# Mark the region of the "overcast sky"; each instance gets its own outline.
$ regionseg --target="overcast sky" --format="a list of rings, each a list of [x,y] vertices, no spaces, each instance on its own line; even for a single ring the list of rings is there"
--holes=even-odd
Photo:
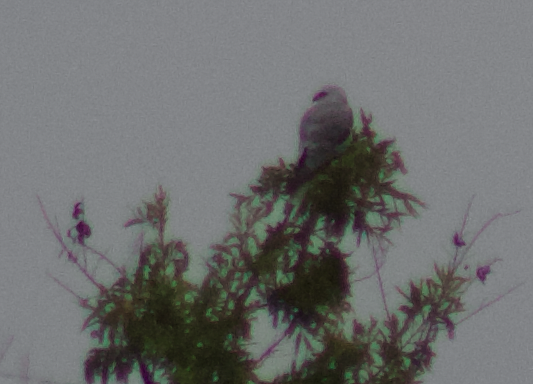
[[[471,196],[476,194],[466,233],[467,241],[493,215],[522,209],[520,214],[498,220],[479,239],[470,256],[472,266],[500,257],[485,285],[475,284],[466,299],[470,311],[520,282],[527,282],[511,295],[460,325],[452,342],[442,335],[436,345],[437,357],[431,373],[424,377],[425,383],[490,383],[523,384],[533,379],[533,320],[531,238],[532,225],[533,135],[533,2],[529,1],[383,1],[238,1],[3,1],[0,7],[0,256],[0,341],[4,346],[12,335],[14,340],[0,366],[0,382],[14,384],[28,353],[30,382],[83,383],[82,364],[91,344],[87,332],[79,332],[85,315],[73,297],[45,274],[52,274],[84,297],[96,293],[73,266],[58,258],[59,246],[42,218],[36,196],[40,196],[51,218],[55,216],[64,232],[70,226],[71,205],[82,197],[94,232],[89,242],[120,264],[135,265],[134,232],[122,227],[135,207],[154,193],[159,182],[170,193],[170,232],[188,243],[193,256],[209,256],[208,246],[224,237],[233,202],[229,192],[243,192],[258,177],[262,165],[275,164],[280,156],[289,162],[296,160],[298,122],[313,95],[323,84],[336,83],[345,89],[354,112],[361,107],[374,116],[374,128],[385,137],[395,137],[409,172],[400,185],[429,204],[419,219],[406,220],[394,239],[383,273],[392,309],[401,301],[393,286],[406,284],[408,279],[431,276],[433,261],[445,262],[453,250],[450,238],[459,227]],[[356,286],[354,305],[363,322],[371,315],[384,319],[375,279]],[[259,373],[268,380],[290,366],[290,348],[286,345]],[[264,321],[258,325],[257,352],[275,337]],[[192,281],[200,283],[204,270],[195,267],[188,275]],[[362,267],[371,268],[368,252],[357,252]]]

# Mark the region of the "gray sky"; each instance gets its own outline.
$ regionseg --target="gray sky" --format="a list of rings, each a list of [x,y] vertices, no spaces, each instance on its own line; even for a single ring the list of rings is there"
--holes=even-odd
[[[437,358],[431,373],[424,377],[426,383],[526,383],[533,377],[533,302],[530,296],[532,195],[533,85],[533,3],[529,1],[450,1],[446,2],[386,1],[286,2],[249,2],[89,1],[4,1],[0,8],[0,253],[3,268],[0,272],[0,342],[15,338],[0,368],[0,382],[11,383],[28,352],[31,380],[82,383],[82,361],[91,346],[87,332],[79,333],[84,316],[73,297],[45,275],[48,271],[83,296],[95,293],[80,273],[58,256],[59,246],[45,225],[35,196],[39,193],[51,218],[56,216],[63,231],[69,227],[71,204],[83,196],[94,235],[89,242],[118,262],[135,263],[134,233],[121,227],[141,200],[151,196],[160,182],[171,196],[171,233],[189,243],[192,254],[207,256],[209,245],[222,240],[233,201],[227,193],[244,192],[259,174],[261,165],[296,160],[298,123],[314,91],[331,82],[344,87],[355,112],[361,107],[374,115],[374,127],[386,137],[395,137],[409,172],[400,184],[429,204],[419,220],[407,220],[394,239],[383,273],[392,309],[400,302],[394,286],[432,273],[433,261],[444,262],[452,251],[450,236],[459,228],[470,197],[476,193],[467,231],[467,240],[494,214],[522,209],[521,214],[496,221],[472,249],[472,265],[500,257],[485,285],[476,284],[466,299],[471,310],[522,281],[528,282],[518,291],[459,326],[452,342],[443,335],[436,345]],[[356,286],[355,307],[364,321],[370,314],[384,319],[375,279]],[[290,350],[286,345],[261,373],[268,379],[290,366]],[[258,350],[275,337],[262,322],[257,336]],[[357,257],[368,272],[370,266],[368,253],[361,250]],[[198,267],[188,274],[197,283],[204,271]]]

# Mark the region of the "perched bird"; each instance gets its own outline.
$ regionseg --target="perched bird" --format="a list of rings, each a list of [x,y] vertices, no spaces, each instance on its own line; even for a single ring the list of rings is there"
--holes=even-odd
[[[348,103],[346,93],[341,87],[334,85],[326,85],[312,97],[313,105],[304,114],[301,120],[299,132],[300,136],[299,151],[299,159],[294,172],[294,178],[287,182],[287,191],[290,195],[303,184],[313,177],[314,171],[327,164],[344,150],[341,145],[347,140],[350,135],[353,124],[353,113]]]

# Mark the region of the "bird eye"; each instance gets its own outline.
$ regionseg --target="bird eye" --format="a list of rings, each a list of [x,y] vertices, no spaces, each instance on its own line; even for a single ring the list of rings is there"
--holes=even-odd
[[[313,98],[312,101],[314,102],[323,98],[328,94],[326,91],[321,91],[317,93],[316,93]]]

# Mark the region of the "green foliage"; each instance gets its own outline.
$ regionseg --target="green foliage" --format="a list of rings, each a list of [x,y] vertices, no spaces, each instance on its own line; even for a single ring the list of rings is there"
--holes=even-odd
[[[123,382],[137,366],[145,383],[154,383],[156,372],[171,383],[190,384],[225,383],[237,384],[262,383],[253,372],[272,354],[280,340],[269,347],[259,359],[252,359],[246,348],[251,339],[250,328],[256,312],[267,309],[274,327],[284,326],[284,337],[294,336],[296,354],[306,351],[313,355],[297,368],[295,359],[290,372],[275,378],[272,384],[357,383],[412,383],[428,369],[434,356],[431,346],[440,330],[446,330],[451,339],[455,325],[452,317],[464,310],[461,297],[473,280],[457,273],[465,254],[446,267],[435,266],[436,278],[410,282],[409,293],[397,289],[407,302],[400,307],[398,315],[389,313],[383,290],[381,291],[387,316],[381,327],[373,317],[367,326],[354,319],[352,336],[343,333],[353,280],[347,259],[358,254],[341,252],[339,244],[348,228],[357,236],[357,246],[364,236],[370,246],[383,248],[383,243],[391,243],[385,235],[400,225],[402,216],[416,217],[417,213],[412,205],[424,206],[421,200],[394,187],[399,172],[406,173],[398,151],[391,151],[393,140],[376,141],[376,135],[370,128],[371,119],[361,112],[362,129],[354,133],[344,153],[319,170],[291,196],[285,187],[294,175],[293,166],[287,168],[281,159],[279,166],[266,167],[250,195],[232,195],[236,200],[235,211],[229,219],[233,227],[221,243],[212,245],[213,255],[206,264],[209,270],[200,287],[187,282],[183,276],[188,267],[189,257],[186,245],[182,240],[165,240],[168,200],[161,187],[152,200],[145,203],[124,226],[141,225],[155,233],[154,240],[140,246],[138,267],[130,273],[115,266],[121,277],[108,289],[99,284],[63,242],[57,230],[53,229],[69,259],[100,289],[100,294],[92,299],[80,299],[80,304],[90,312],[82,328],[96,328],[90,334],[102,346],[89,351],[85,363],[85,379],[92,384],[97,376],[105,383],[111,374]],[[77,242],[111,264],[109,259],[84,244],[91,232],[88,226]],[[458,249],[465,245],[460,232],[453,238]],[[281,210],[284,216],[273,225],[267,223]],[[78,203],[75,208],[76,220],[84,213]],[[310,338],[319,343],[320,351],[311,346]],[[484,280],[490,270],[486,265],[481,274]],[[375,272],[381,285],[378,262]]]
[[[246,196],[232,195],[238,200],[231,220],[234,230],[227,235],[223,243],[212,246],[215,253],[208,265],[210,270],[201,287],[193,286],[182,279],[183,268],[177,268],[177,260],[189,260],[184,242],[178,241],[164,242],[164,235],[168,202],[162,190],[155,196],[154,202],[147,202],[128,225],[146,224],[156,231],[156,241],[145,245],[140,251],[139,264],[131,279],[126,278],[119,287],[111,287],[99,300],[85,326],[100,325],[99,333],[108,335],[109,348],[120,347],[132,366],[139,358],[150,362],[153,371],[161,370],[175,383],[237,383],[258,382],[252,371],[262,362],[252,360],[244,347],[249,338],[250,322],[254,312],[267,306],[276,326],[279,319],[288,325],[288,332],[308,344],[307,334],[320,338],[321,333],[328,335],[322,342],[326,348],[314,363],[306,362],[299,377],[306,382],[341,382],[348,370],[356,377],[358,369],[365,364],[363,356],[369,344],[345,339],[338,333],[343,321],[342,315],[350,306],[347,301],[350,294],[350,271],[345,259],[349,256],[338,249],[338,244],[348,225],[360,235],[383,237],[404,214],[416,214],[410,203],[424,204],[412,196],[395,190],[392,177],[401,166],[394,162],[389,148],[393,141],[374,142],[375,136],[368,126],[359,133],[353,132],[353,139],[344,154],[319,171],[303,188],[299,196],[284,200],[284,185],[292,175],[292,170],[282,165],[265,169],[258,185],[251,188],[255,195]],[[267,226],[261,234],[262,223],[279,205],[285,205],[286,217],[274,227]],[[86,361],[88,377],[97,373],[95,361],[111,370],[117,359],[103,360]],[[379,218],[381,226],[369,223],[373,214]],[[400,212],[397,201],[401,201],[406,210]],[[319,376],[329,380],[317,380]]]

